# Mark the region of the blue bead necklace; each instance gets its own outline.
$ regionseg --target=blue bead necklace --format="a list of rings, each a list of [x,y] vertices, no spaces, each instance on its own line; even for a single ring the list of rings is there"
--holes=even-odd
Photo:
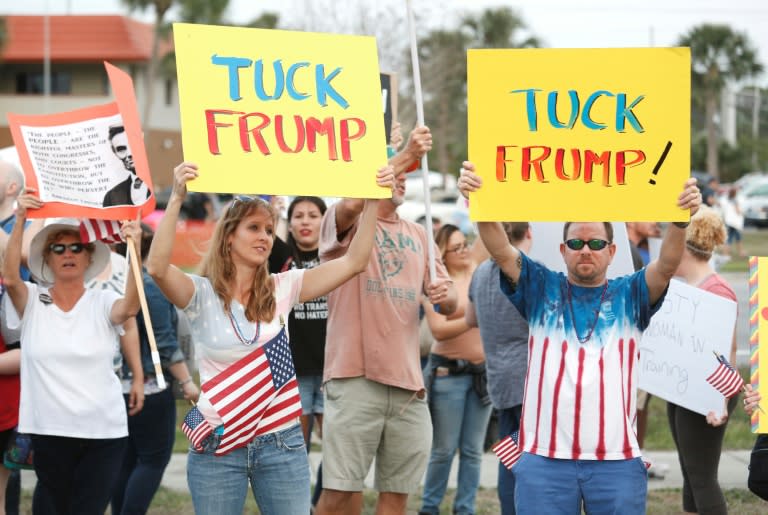
[[[240,342],[247,346],[251,345],[259,338],[260,334],[260,321],[257,321],[256,326],[255,334],[251,339],[247,339],[244,335],[241,329],[237,320],[234,316],[232,312],[231,305],[227,314],[231,324],[232,328]]]

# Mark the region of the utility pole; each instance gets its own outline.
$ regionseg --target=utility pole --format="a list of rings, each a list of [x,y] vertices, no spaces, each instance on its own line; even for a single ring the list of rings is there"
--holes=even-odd
[[[759,129],[760,99],[760,89],[756,84],[753,89],[754,90],[753,99],[752,126],[752,137],[753,141],[752,150],[752,171],[757,171],[759,168],[757,147],[758,149]]]

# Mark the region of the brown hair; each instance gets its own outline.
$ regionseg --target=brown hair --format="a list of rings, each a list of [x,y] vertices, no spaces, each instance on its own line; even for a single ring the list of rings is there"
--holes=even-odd
[[[229,289],[229,284],[235,277],[235,266],[232,262],[228,239],[235,231],[243,219],[257,212],[263,213],[273,220],[275,213],[273,209],[268,203],[257,197],[235,197],[227,210],[217,222],[208,250],[203,258],[199,270],[200,275],[209,279],[215,292],[224,304],[225,310],[230,311],[232,299]],[[276,306],[274,291],[274,282],[270,276],[267,259],[263,264],[256,270],[245,310],[245,316],[250,322],[274,320]]]
[[[609,243],[613,243],[614,234],[613,227],[611,222],[602,222],[605,230],[607,239]],[[573,222],[569,221],[564,223],[563,230],[563,241],[566,241],[568,239],[567,234],[571,224],[578,222]]]
[[[449,238],[456,232],[461,230],[458,227],[452,224],[444,224],[438,231],[435,237],[435,241],[440,251],[442,259],[444,260],[447,249]]]
[[[693,256],[699,260],[708,261],[716,247],[726,242],[726,230],[724,222],[718,213],[714,210],[705,206],[701,206],[698,212],[690,219],[690,224],[686,230],[686,247]]]
[[[514,245],[520,242],[524,239],[526,234],[530,227],[530,224],[527,222],[503,222],[502,225],[507,236],[509,242]]]

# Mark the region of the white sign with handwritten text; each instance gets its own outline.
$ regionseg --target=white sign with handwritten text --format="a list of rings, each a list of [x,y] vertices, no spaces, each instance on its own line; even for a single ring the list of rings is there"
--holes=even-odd
[[[707,382],[706,378],[714,372],[718,363],[713,351],[729,359],[737,312],[737,303],[676,280],[672,280],[662,307],[653,317],[641,340],[639,366],[639,387],[654,395],[703,415],[711,411],[721,416],[725,408],[723,395]]]

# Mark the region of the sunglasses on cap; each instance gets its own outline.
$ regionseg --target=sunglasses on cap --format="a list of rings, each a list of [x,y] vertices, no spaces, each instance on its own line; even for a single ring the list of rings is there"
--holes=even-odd
[[[58,255],[62,255],[68,248],[73,254],[78,254],[86,249],[86,244],[80,243],[73,243],[67,244],[57,243],[53,243],[49,245],[49,250],[53,253]]]
[[[570,249],[575,251],[579,251],[586,245],[589,249],[593,251],[597,251],[602,250],[609,245],[610,242],[602,239],[591,239],[587,240],[579,239],[570,239],[565,241],[566,246]]]

